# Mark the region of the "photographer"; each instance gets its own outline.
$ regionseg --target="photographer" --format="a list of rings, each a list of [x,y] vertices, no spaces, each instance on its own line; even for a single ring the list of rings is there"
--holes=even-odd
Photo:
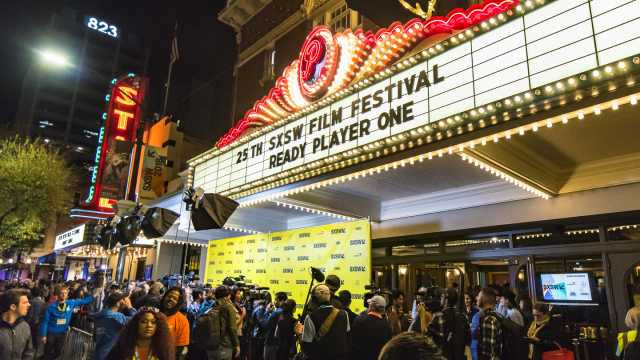
[[[347,313],[332,306],[331,294],[328,286],[322,284],[313,289],[313,295],[318,304],[318,309],[307,316],[304,322],[304,328],[302,349],[309,360],[347,360],[347,334],[350,329]]]
[[[242,301],[243,299],[242,294],[243,296],[242,290],[236,285],[232,287],[232,292],[231,299],[235,309],[236,309],[236,319],[237,333],[241,344],[242,343],[243,335],[244,321],[246,314],[246,309]],[[242,355],[233,357],[237,358]]]
[[[325,280],[324,284],[329,288],[330,292],[330,301],[332,304],[332,306],[342,311],[344,308],[343,304],[339,297],[335,294],[339,289],[341,285],[341,279],[336,275],[328,275]],[[319,306],[316,301],[310,301],[307,307],[307,314],[302,315],[305,317],[310,312],[317,310]]]
[[[263,329],[261,320],[263,319],[264,315],[267,310],[267,306],[272,303],[272,299],[271,294],[267,291],[262,292],[263,300],[258,300],[254,305],[255,307],[251,315],[251,321],[254,328],[249,330],[253,332],[251,343],[252,349],[251,360],[259,360],[263,359],[265,339],[265,334]]]
[[[219,348],[216,350],[206,352],[209,360],[230,360],[234,354],[239,357],[240,351],[239,340],[237,334],[236,315],[236,311],[231,302],[231,289],[225,285],[220,285],[215,288],[215,293],[216,301],[213,307],[219,311],[221,336]]]
[[[274,304],[267,304],[266,311],[262,320],[262,329],[265,335],[264,360],[275,360],[277,352],[278,341],[275,337],[275,332],[280,316],[282,313],[282,306],[288,298],[287,294],[284,292],[279,292],[275,294],[275,300]]]
[[[434,314],[433,320],[428,327],[428,331],[433,337],[434,341],[441,349],[444,357],[449,360],[461,360],[466,359],[465,350],[471,343],[471,336],[470,327],[466,316],[458,311],[454,308],[458,301],[459,297],[458,293],[455,289],[451,288],[441,295],[441,305],[445,307],[443,310]]]
[[[386,300],[381,295],[377,295],[368,300],[368,315],[361,315],[356,318],[350,332],[350,341],[348,353],[349,360],[377,360],[383,347],[392,337],[391,328],[388,322],[381,317],[385,311]]]

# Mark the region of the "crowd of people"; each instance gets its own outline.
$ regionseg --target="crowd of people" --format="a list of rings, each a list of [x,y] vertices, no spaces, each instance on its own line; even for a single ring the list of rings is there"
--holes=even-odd
[[[70,326],[90,333],[95,344],[92,356],[94,360],[138,359],[159,360],[292,360],[445,360],[473,359],[490,360],[542,359],[545,352],[555,350],[563,340],[562,326],[546,304],[536,303],[527,298],[518,299],[506,286],[472,287],[461,295],[457,285],[447,289],[421,288],[419,296],[408,312],[402,291],[366,293],[364,297],[365,310],[358,315],[350,309],[352,293],[340,289],[341,280],[335,275],[327,276],[326,281],[312,289],[310,301],[299,317],[294,315],[300,306],[284,292],[257,292],[244,287],[221,285],[208,289],[176,286],[166,288],[161,281],[127,282],[121,286],[97,275],[92,282],[76,281],[0,282],[0,360],[60,359]],[[622,359],[632,359],[637,350],[633,346],[640,320],[640,311],[636,307],[627,314],[627,325],[634,330],[624,334],[617,355]],[[36,352],[40,342],[45,346],[42,353]]]

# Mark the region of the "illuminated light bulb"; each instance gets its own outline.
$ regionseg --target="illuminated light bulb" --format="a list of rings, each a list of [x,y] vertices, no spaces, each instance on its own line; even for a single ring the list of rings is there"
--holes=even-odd
[[[531,7],[532,6],[532,2],[529,0],[528,1],[527,0],[525,4],[527,4],[525,5]]]
[[[583,118],[584,120],[584,115],[581,111],[578,115],[578,118],[582,120]]]
[[[505,102],[505,104],[510,105],[511,105],[511,100],[510,99],[506,99]]]
[[[401,162],[401,166],[405,167],[403,166],[405,166],[405,162],[403,159]]]
[[[415,164],[414,163],[414,161],[412,157],[409,162],[410,162],[411,165]]]
[[[486,145],[486,140],[483,138],[481,143],[482,145]]]
[[[475,110],[472,110],[471,113],[471,115],[476,116],[477,114]]]
[[[531,94],[529,93],[525,93],[525,98],[530,99],[531,98]]]
[[[552,92],[553,90],[551,86],[546,86],[545,90],[548,92]]]
[[[474,163],[475,166],[478,166],[479,164],[480,163],[476,160]]]
[[[423,155],[419,156],[419,161],[422,162],[423,162],[423,157],[421,156]]]
[[[492,105],[488,105],[487,108],[490,112],[491,111],[494,109]]]
[[[511,138],[511,135],[508,131],[506,134],[506,138],[509,139]]]
[[[594,70],[593,72],[593,76],[598,77],[600,76],[600,74],[598,70]]]
[[[428,155],[428,159],[431,160],[432,159],[432,155],[430,152]]]
[[[484,108],[479,108],[479,110],[477,110],[481,113],[484,113],[485,112]]]
[[[520,135],[524,135],[524,129],[522,128],[520,128],[519,133]]]
[[[486,28],[488,25],[487,26],[486,22],[482,22],[481,26],[484,28]]]
[[[454,121],[450,118],[448,118],[447,121],[447,123],[451,123]]]
[[[608,65],[605,69],[605,70],[607,73],[611,73],[612,72],[612,68],[609,66]]]
[[[601,111],[600,108],[596,107],[595,109],[595,113],[596,115],[600,115]]]
[[[466,154],[463,154],[462,156],[462,160],[465,161],[466,159]]]
[[[472,148],[472,150],[475,146],[473,142],[470,142],[470,148]]]
[[[517,11],[522,11],[522,9],[523,9],[521,5],[518,5],[516,8]]]
[[[636,105],[637,103],[637,99],[634,95],[634,97],[632,97],[630,102],[632,106],[633,105]]]
[[[626,63],[622,61],[618,63],[619,68],[623,69],[626,68]]]
[[[547,123],[547,127],[552,127],[552,123],[551,120],[548,120]]]
[[[397,169],[397,164],[395,163],[393,163],[393,168],[396,169]]]
[[[618,109],[618,105],[615,101],[612,105],[612,109],[615,110],[617,110]]]
[[[461,143],[459,146],[459,151],[463,151],[463,146]]]
[[[385,165],[385,171],[388,171],[388,165]]]
[[[493,18],[492,18],[489,20],[491,24],[495,24],[496,22],[497,21]]]
[[[556,86],[558,89],[562,89],[563,88],[563,84],[560,82],[559,81],[556,85]]]
[[[448,150],[449,154],[453,154],[453,149],[451,148],[449,148],[449,152]]]
[[[563,123],[567,123],[568,121],[568,120],[567,116],[564,116],[563,119]]]
[[[438,154],[439,157],[442,157],[443,155],[442,151],[440,150]]]
[[[498,136],[496,135],[494,135],[494,140],[493,138],[494,142],[498,142]]]

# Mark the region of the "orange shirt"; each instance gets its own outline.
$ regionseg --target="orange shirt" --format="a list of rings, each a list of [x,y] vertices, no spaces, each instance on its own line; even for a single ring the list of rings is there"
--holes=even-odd
[[[151,359],[148,359],[149,352],[150,350],[149,348],[145,349],[144,349],[137,347],[138,354],[139,356],[139,360],[160,360],[154,356],[151,357]],[[134,359],[132,360],[138,360],[134,355]]]
[[[186,317],[179,312],[174,315],[166,317],[171,334],[172,334],[177,346],[184,346],[189,345],[190,332],[189,331],[189,323]]]

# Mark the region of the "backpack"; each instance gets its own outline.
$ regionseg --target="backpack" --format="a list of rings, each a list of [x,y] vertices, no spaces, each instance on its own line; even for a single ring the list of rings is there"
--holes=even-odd
[[[195,329],[196,333],[204,334],[208,334],[208,336],[196,336],[196,347],[202,351],[211,351],[216,350],[219,348],[222,336],[221,325],[220,312],[224,306],[224,305],[219,306],[215,305],[208,309],[196,319]]]
[[[444,357],[451,360],[466,359],[465,352],[465,348],[471,344],[471,334],[469,324],[465,315],[452,309],[446,309],[441,312],[446,319],[444,328],[443,337],[441,340],[440,346]]]
[[[624,360],[631,360],[640,359],[640,340],[635,340],[637,341],[630,342],[626,344],[621,354],[621,359]]]
[[[500,322],[502,330],[502,355],[501,359],[518,360],[528,360],[529,346],[525,340],[526,334],[524,327],[506,318],[499,314],[494,312],[493,314],[489,314],[488,316],[494,316]]]

